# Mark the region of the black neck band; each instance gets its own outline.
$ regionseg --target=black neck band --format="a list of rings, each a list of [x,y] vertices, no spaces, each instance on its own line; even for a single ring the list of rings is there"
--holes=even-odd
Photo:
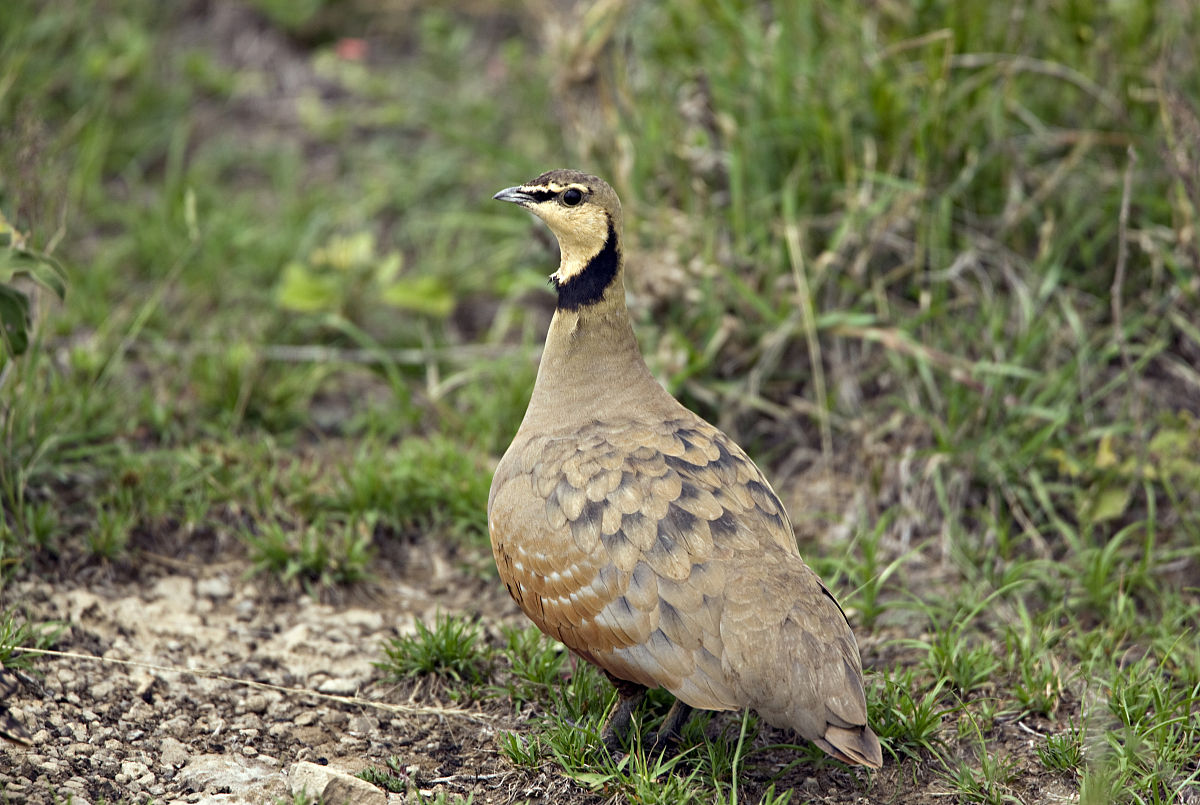
[[[610,220],[607,238],[600,252],[590,259],[586,266],[579,274],[562,284],[557,284],[558,299],[557,308],[567,310],[575,310],[584,305],[595,304],[602,299],[605,291],[615,278],[621,260],[620,249],[615,229]]]

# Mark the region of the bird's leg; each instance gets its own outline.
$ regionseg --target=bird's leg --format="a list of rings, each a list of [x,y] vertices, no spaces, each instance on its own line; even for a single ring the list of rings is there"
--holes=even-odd
[[[681,732],[692,713],[693,708],[677,698],[663,721],[659,729],[651,738],[648,745],[654,754],[674,754],[678,747],[681,737]]]
[[[617,690],[619,698],[609,715],[601,732],[601,739],[604,746],[612,755],[620,751],[629,731],[633,712],[641,703],[645,697],[647,689],[642,685],[615,677],[605,672]]]

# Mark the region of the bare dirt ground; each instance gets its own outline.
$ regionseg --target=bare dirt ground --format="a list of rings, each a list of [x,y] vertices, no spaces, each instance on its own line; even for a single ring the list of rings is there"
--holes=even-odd
[[[324,603],[298,589],[285,590],[266,578],[248,579],[246,561],[175,560],[144,552],[140,567],[92,568],[73,579],[28,578],[14,582],[9,592],[36,619],[70,623],[57,645],[58,650],[98,658],[52,657],[38,663],[39,675],[23,674],[21,690],[6,704],[32,737],[32,747],[4,745],[0,787],[9,802],[96,801],[271,802],[289,794],[288,771],[299,760],[353,772],[403,756],[414,786],[476,791],[484,801],[507,800],[519,792],[494,747],[497,730],[513,720],[500,705],[487,711],[440,702],[417,685],[402,689],[386,681],[372,663],[381,659],[380,641],[413,631],[415,618],[432,621],[438,612],[485,608],[502,617],[516,611],[496,585],[456,566],[453,552],[414,544],[401,551],[389,577],[336,603]]]

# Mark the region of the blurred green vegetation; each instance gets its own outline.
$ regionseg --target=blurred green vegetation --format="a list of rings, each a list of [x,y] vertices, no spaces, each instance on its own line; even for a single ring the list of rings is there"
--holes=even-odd
[[[35,330],[22,357],[0,354],[0,573],[54,572],[60,560],[127,563],[142,549],[176,549],[233,532],[256,567],[316,587],[370,578],[381,542],[407,534],[483,548],[487,474],[523,416],[546,314],[553,245],[537,225],[490,202],[491,193],[553,167],[578,166],[609,177],[626,204],[632,304],[649,363],[674,393],[748,446],[778,483],[803,534],[849,533],[849,542],[802,546],[867,630],[873,713],[899,762],[935,757],[946,785],[973,801],[997,801],[1031,783],[1007,765],[963,761],[1004,719],[1032,713],[1052,723],[1040,773],[1127,801],[1164,802],[1195,779],[1200,679],[1200,301],[1196,220],[1200,196],[1200,8],[1190,0],[1033,0],[854,4],[712,0],[589,5],[386,3],[381,0],[164,4],[153,0],[12,0],[0,30],[0,204],[12,243],[68,273],[66,301],[29,284]],[[538,746],[563,761],[578,706]],[[1082,752],[1080,723],[1105,721],[1105,747]],[[815,478],[844,494],[807,506]],[[508,756],[532,750],[514,736]]]

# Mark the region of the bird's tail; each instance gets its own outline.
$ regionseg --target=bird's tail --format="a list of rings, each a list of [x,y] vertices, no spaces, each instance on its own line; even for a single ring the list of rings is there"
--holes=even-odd
[[[846,728],[829,725],[823,738],[815,741],[824,751],[845,763],[862,765],[874,769],[879,769],[882,765],[882,750],[878,738],[868,725]]]

